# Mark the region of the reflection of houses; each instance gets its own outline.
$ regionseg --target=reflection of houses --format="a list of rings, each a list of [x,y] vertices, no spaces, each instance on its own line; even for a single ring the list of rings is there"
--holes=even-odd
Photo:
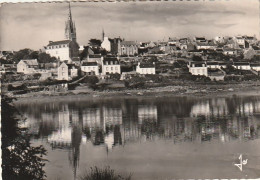
[[[103,110],[103,118],[105,126],[117,125],[121,125],[122,123],[122,112],[121,108],[104,107]]]
[[[209,101],[202,101],[192,106],[192,107],[190,115],[192,117],[196,117],[200,115],[204,115],[206,116],[210,114],[210,106]]]
[[[141,124],[145,121],[149,121],[153,122],[151,121],[157,122],[157,106],[153,105],[139,105],[138,108],[138,123]]]

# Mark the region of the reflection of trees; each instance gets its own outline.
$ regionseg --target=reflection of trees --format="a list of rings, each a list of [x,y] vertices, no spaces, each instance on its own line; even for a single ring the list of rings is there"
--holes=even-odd
[[[122,139],[120,130],[120,126],[119,125],[115,125],[114,130],[114,145],[118,144],[121,145],[122,145]]]
[[[94,143],[94,145],[99,145],[104,143],[104,134],[103,130],[99,129],[96,129]]]
[[[69,158],[70,162],[72,165],[74,169],[73,168],[74,175],[74,179],[76,176],[76,174],[77,168],[79,164],[80,151],[80,147],[82,136],[82,132],[81,128],[77,125],[73,125],[72,129],[71,140],[72,141],[71,144],[71,149],[72,147]]]
[[[1,120],[2,126],[2,178],[7,180],[12,179],[31,179],[36,180],[45,178],[45,171],[42,169],[45,165],[43,157],[46,153],[46,150],[41,146],[36,147],[32,147],[30,143],[30,138],[28,134],[26,129],[19,128],[18,124],[20,120],[14,117],[17,115],[17,111],[11,104],[10,106],[11,100],[8,98],[3,96],[2,101],[2,122]]]

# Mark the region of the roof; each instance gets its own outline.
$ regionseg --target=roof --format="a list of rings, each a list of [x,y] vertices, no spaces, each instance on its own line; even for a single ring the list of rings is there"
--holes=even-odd
[[[147,63],[140,63],[139,67],[142,68],[155,68],[155,64]]]
[[[251,47],[255,50],[260,50],[260,48],[257,46],[253,46]]]
[[[93,54],[95,55],[89,55],[89,58],[101,58],[101,55],[97,54]]]
[[[219,63],[215,61],[210,61],[212,62],[207,62],[207,65],[219,65]]]
[[[235,67],[236,66],[238,66],[241,65],[239,66],[244,65],[249,65],[249,63],[247,62],[234,62]]]
[[[64,40],[60,41],[50,41],[48,45],[47,46],[59,45],[68,44],[72,41],[70,40]]]
[[[133,45],[137,45],[138,44],[134,41],[123,41],[122,40],[121,45],[129,46]]]
[[[38,62],[37,59],[29,59],[25,60],[20,60],[22,61],[26,64],[30,66],[38,66]]]
[[[252,64],[251,62],[250,66],[253,67],[260,67],[260,63],[254,63]]]
[[[68,67],[68,69],[72,69],[74,67],[75,68],[76,67],[75,64],[66,64]]]
[[[206,63],[203,62],[191,62],[191,67],[194,63],[195,67],[204,67],[202,65]]]
[[[98,66],[97,62],[84,62],[83,61],[82,66]]]
[[[109,65],[111,63],[112,61],[114,65],[116,61],[117,64],[119,64],[119,60],[115,57],[105,57],[103,61],[104,65],[105,65],[107,61]]]

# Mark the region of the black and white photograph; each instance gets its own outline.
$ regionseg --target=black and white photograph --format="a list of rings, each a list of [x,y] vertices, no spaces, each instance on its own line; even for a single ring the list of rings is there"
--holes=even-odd
[[[1,88],[1,179],[6,180],[199,180],[260,179],[260,1],[256,0],[183,0],[161,1],[48,1],[14,0],[14,2],[0,2],[0,66]]]

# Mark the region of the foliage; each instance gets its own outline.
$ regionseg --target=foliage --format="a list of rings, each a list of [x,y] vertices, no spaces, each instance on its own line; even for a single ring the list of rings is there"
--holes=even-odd
[[[45,165],[45,159],[43,159],[43,156],[46,155],[46,150],[41,146],[35,147],[31,146],[30,141],[30,137],[27,131],[27,129],[18,127],[21,120],[17,118],[18,114],[19,114],[16,108],[11,104],[12,100],[6,96],[2,96],[2,119],[1,123],[2,127],[2,176],[3,180],[8,180],[12,179],[21,180],[27,179],[34,180],[39,180],[44,179],[45,175],[45,171],[42,169]]]
[[[91,85],[93,85],[99,82],[99,80],[97,76],[87,76],[80,82],[83,83],[87,83]]]
[[[101,40],[97,39],[90,39],[89,41],[89,45],[92,46],[101,46]]]
[[[42,54],[41,52],[38,56],[38,62],[41,63],[46,63],[55,62],[57,59],[54,57],[52,57],[48,54],[44,52]]]
[[[193,61],[202,61],[202,58],[199,56],[194,55],[192,58]]]
[[[33,53],[34,51],[30,49],[24,49],[20,50],[14,54],[13,59],[13,61],[17,63],[22,59],[30,59],[30,58],[35,56],[35,53]],[[31,56],[29,55],[32,54]]]
[[[91,169],[89,173],[87,170],[86,173],[78,179],[83,180],[130,180],[132,175],[130,174],[129,176],[125,177],[122,176],[115,173],[116,172],[109,167],[110,166],[103,168],[99,168],[95,166],[90,168]]]

